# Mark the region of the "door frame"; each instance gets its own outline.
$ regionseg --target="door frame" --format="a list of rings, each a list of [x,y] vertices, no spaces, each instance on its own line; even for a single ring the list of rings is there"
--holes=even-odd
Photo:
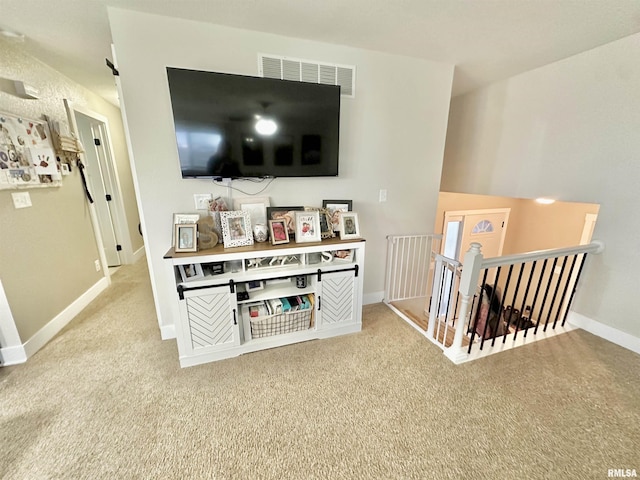
[[[110,186],[113,190],[112,200],[113,208],[111,207],[113,228],[119,243],[122,247],[120,255],[122,264],[129,264],[133,262],[134,258],[129,228],[126,219],[126,214],[117,166],[113,154],[113,147],[108,119],[102,115],[79,105],[74,105],[69,99],[64,99],[69,123],[72,134],[79,138],[76,117],[77,112],[103,124],[105,129],[105,145],[106,162],[112,180]],[[100,262],[106,276],[110,279],[108,264],[104,250],[100,226],[94,205],[87,201],[88,206],[100,257]],[[86,163],[86,157],[82,152],[80,155],[83,162]]]

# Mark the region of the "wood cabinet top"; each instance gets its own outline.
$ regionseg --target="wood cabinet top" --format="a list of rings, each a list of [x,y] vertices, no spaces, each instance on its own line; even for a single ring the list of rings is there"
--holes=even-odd
[[[316,247],[321,247],[313,249],[317,251],[324,250],[338,250],[349,244],[364,242],[366,239],[357,239],[341,240],[337,237],[329,239],[325,239],[320,242],[298,243],[292,241],[286,244],[273,245],[269,242],[257,243],[249,246],[245,246],[224,248],[223,244],[219,244],[212,249],[200,250],[196,252],[175,252],[173,246],[162,258],[171,259],[188,258],[220,255],[239,254],[249,255],[253,254],[258,255],[269,255],[273,254],[277,255],[279,250],[285,250],[295,248]]]

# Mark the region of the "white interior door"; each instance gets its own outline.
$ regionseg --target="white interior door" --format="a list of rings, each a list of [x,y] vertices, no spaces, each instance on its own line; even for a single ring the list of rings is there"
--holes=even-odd
[[[481,243],[484,258],[490,258],[502,255],[510,210],[506,209],[477,210],[445,212],[445,222],[443,232],[442,252],[445,256],[462,261],[472,242]]]
[[[93,199],[101,237],[108,266],[112,267],[121,265],[120,250],[121,249],[116,233],[111,205],[116,190],[113,175],[109,164],[110,154],[107,141],[106,128],[104,123],[81,113],[75,112],[78,134],[85,150],[84,154],[87,180],[88,186]]]

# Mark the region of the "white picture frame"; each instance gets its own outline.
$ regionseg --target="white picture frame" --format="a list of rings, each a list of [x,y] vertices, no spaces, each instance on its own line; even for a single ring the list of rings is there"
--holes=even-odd
[[[251,219],[248,211],[236,210],[232,211],[224,211],[220,212],[220,218],[222,226],[223,238],[224,248],[253,245],[254,241],[253,237]]]
[[[239,211],[248,211],[250,215],[252,225],[261,224],[267,224],[267,207],[271,206],[269,197],[242,197],[233,199],[234,210]]]
[[[200,219],[200,214],[196,213],[173,213],[172,244],[175,244],[175,226],[179,224],[196,224]]]
[[[185,265],[177,265],[181,276],[182,282],[186,282],[204,278],[204,273],[201,264],[189,264]]]
[[[332,226],[331,214],[328,208],[309,207],[305,207],[305,211],[319,211],[319,216],[321,235],[321,239],[332,238],[336,236]]]
[[[320,215],[319,211],[297,211],[295,214],[295,243],[321,242],[321,231],[319,215]]]
[[[174,249],[176,253],[185,252],[197,252],[197,224],[175,224]]]
[[[358,218],[358,214],[353,212],[342,212],[340,216],[340,240],[351,239],[356,239],[361,238],[359,223]]]

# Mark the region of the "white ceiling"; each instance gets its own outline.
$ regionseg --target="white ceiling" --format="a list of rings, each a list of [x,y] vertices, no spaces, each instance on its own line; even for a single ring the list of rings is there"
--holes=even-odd
[[[458,95],[502,79],[567,57],[640,31],[640,0],[229,0],[0,0],[0,27],[25,34],[26,40],[17,46],[112,102],[117,103],[114,81],[103,59],[111,56],[107,5],[116,7],[231,26],[427,59],[456,65],[453,95]]]

